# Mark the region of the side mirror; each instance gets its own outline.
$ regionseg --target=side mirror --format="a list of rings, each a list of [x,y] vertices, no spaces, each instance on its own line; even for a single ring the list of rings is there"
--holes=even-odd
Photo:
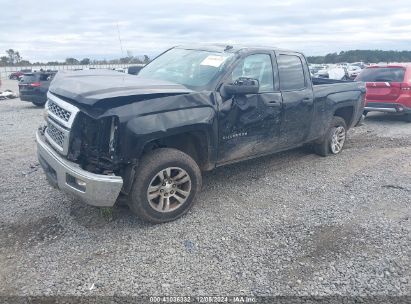
[[[233,83],[227,84],[223,84],[221,92],[223,96],[229,97],[237,95],[256,94],[259,92],[259,81],[256,79],[244,77],[240,77]]]

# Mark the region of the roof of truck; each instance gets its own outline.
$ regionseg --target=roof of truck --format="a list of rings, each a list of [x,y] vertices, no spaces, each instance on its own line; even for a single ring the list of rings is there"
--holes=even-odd
[[[288,52],[303,54],[301,52],[290,50],[277,48],[277,47],[270,46],[239,44],[228,44],[216,43],[214,44],[201,44],[179,45],[175,47],[177,48],[189,49],[200,50],[220,52],[224,52],[235,53],[244,50],[268,50]]]

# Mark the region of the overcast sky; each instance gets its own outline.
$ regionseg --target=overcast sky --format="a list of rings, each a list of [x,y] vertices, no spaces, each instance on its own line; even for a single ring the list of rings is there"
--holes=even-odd
[[[128,49],[134,56],[146,54],[152,56],[171,46],[196,42],[243,43],[251,44],[268,45],[302,51],[308,55],[321,55],[342,50],[359,49],[411,50],[411,2],[407,0],[376,1],[350,0],[334,1],[330,0],[312,1],[293,0],[273,1],[268,0],[242,1],[210,0],[206,1],[184,0],[172,1],[143,0],[114,1],[92,0],[70,1],[48,0],[31,1],[17,0],[0,0],[0,55],[7,49],[12,48],[19,51],[24,58],[33,61],[63,60],[67,57],[109,59],[125,56]],[[118,23],[123,47],[122,55],[117,28]]]

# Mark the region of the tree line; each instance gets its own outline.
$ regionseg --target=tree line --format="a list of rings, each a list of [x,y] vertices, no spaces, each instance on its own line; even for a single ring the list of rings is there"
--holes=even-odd
[[[307,59],[309,63],[319,64],[328,63],[353,62],[379,63],[380,62],[411,62],[411,51],[394,51],[372,50],[350,50],[348,51],[342,51],[339,53],[330,53],[324,56],[308,56]],[[23,59],[19,52],[10,48],[6,52],[7,56],[0,56],[0,66],[19,66],[42,65],[78,65],[101,64],[147,64],[151,59],[146,55],[139,57],[133,56],[129,51],[126,57],[124,57],[117,59],[105,60],[107,59],[97,60],[88,58],[78,59],[71,57],[68,58],[64,61],[32,62]]]
[[[348,51],[342,51],[339,53],[330,53],[324,56],[308,56],[307,59],[309,63],[320,64],[326,63],[355,62],[377,63],[382,62],[411,62],[411,51],[394,51],[372,50],[350,50]]]
[[[66,58],[65,61],[59,61],[37,62],[32,62],[23,59],[19,52],[9,48],[6,52],[7,56],[0,56],[0,66],[19,66],[42,65],[70,65],[109,64],[145,64],[149,62],[150,58],[146,55],[142,56],[143,57],[133,56],[129,51],[127,56],[117,59],[105,60],[107,59],[100,60],[92,59],[88,58],[78,59],[71,57]]]

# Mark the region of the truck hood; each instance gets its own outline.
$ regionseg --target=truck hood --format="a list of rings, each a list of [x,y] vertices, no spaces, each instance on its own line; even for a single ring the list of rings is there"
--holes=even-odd
[[[49,91],[54,94],[70,99],[79,104],[91,106],[101,100],[114,100],[119,97],[132,96],[153,95],[157,96],[162,94],[167,95],[183,94],[192,93],[193,91],[179,84],[160,80],[143,78],[133,75],[126,74],[119,72],[107,70],[88,70],[84,71],[58,71],[50,86]]]

